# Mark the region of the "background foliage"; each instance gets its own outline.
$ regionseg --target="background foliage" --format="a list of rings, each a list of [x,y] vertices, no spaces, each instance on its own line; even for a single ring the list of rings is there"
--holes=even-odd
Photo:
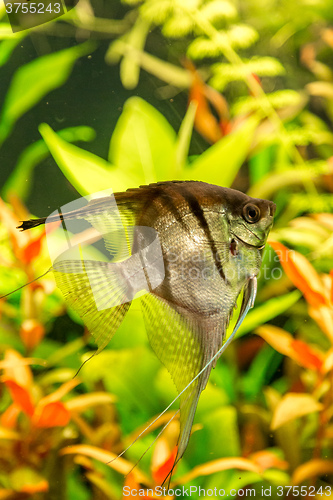
[[[278,207],[275,225],[267,246],[256,305],[246,319],[235,342],[220,360],[200,400],[190,445],[174,476],[173,484],[223,488],[228,495],[232,489],[267,488],[287,485],[294,486],[295,496],[303,485],[318,498],[328,495],[333,479],[332,425],[333,339],[333,134],[333,12],[329,0],[308,1],[154,0],[103,3],[81,0],[75,9],[56,21],[13,35],[1,2],[0,6],[1,117],[0,291],[2,295],[42,274],[50,266],[42,228],[25,234],[15,230],[19,220],[47,214],[75,197],[110,187],[116,191],[159,180],[190,178],[235,187],[253,196],[273,199]],[[0,498],[73,499],[120,499],[123,485],[151,487],[163,480],[172,460],[178,429],[176,418],[131,473],[133,466],[149,446],[171,414],[164,415],[122,458],[110,463],[175,396],[175,390],[165,369],[155,359],[147,342],[139,308],[134,304],[109,348],[85,365],[76,378],[72,378],[94,347],[80,319],[67,308],[50,275],[0,301],[1,386],[0,413]]]

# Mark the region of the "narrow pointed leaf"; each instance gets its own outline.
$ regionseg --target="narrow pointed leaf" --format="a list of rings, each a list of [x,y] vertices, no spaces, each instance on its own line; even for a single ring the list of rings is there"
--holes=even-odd
[[[189,105],[188,109],[180,127],[176,144],[176,165],[177,173],[181,171],[181,169],[185,167],[187,160],[188,153],[192,134],[197,105],[193,100]]]
[[[16,121],[25,113],[36,104],[47,94],[51,91],[63,85],[69,76],[75,62],[80,57],[90,52],[92,48],[91,43],[79,45],[67,49],[38,58],[18,69],[13,77],[10,87],[5,98],[0,119],[0,143],[3,142],[10,133]]]

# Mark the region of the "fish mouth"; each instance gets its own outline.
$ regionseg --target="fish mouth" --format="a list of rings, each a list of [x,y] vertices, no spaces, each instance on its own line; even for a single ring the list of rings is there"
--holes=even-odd
[[[252,248],[254,248],[258,250],[262,250],[265,246],[265,243],[261,245],[254,245],[250,244],[243,240],[238,236],[232,233],[235,239],[242,243],[247,247]]]

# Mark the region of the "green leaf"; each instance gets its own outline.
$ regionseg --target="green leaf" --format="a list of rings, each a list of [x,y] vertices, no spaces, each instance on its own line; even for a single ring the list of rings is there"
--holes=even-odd
[[[130,178],[132,186],[144,183],[156,182],[156,180],[173,180],[175,175],[175,132],[163,116],[152,106],[138,97],[133,97],[126,101],[123,112],[118,121],[110,142],[109,160]]]
[[[208,57],[217,57],[224,54],[224,47],[229,45],[234,48],[246,48],[255,43],[258,37],[257,31],[252,27],[245,25],[235,25],[226,30],[220,30],[218,33],[218,44],[216,39],[211,39],[204,36],[195,38],[188,48],[187,54],[190,58],[201,59]]]
[[[285,169],[283,171],[275,173],[270,173],[265,176],[257,183],[250,188],[247,194],[250,196],[258,198],[269,199],[273,196],[273,194],[291,186],[303,185],[325,174],[330,174],[330,166],[327,161],[318,160],[314,161],[308,161],[304,163],[305,167],[296,167]],[[305,194],[306,204],[304,210],[312,210],[313,206],[311,202],[316,200],[320,203],[322,198],[326,196],[324,192],[319,198],[316,194],[310,201],[309,194]],[[299,194],[293,194],[291,201],[292,202],[296,196],[305,196],[301,193]],[[327,199],[331,201],[330,205],[332,208],[332,196],[328,194]],[[330,211],[326,204],[323,204],[327,209],[321,208],[322,211]]]
[[[111,188],[115,191],[122,191],[128,188],[131,184],[131,177],[124,172],[120,172],[107,162],[101,158],[76,146],[68,143],[62,139],[46,124],[41,124],[39,130],[54,159],[63,173],[69,181],[82,196],[103,190],[107,188]]]
[[[138,83],[140,74],[140,66],[137,60],[130,55],[130,50],[124,54],[123,59],[120,64],[120,75],[121,81],[124,87],[128,89],[132,89],[136,87]],[[150,24],[141,18],[139,17],[137,21],[131,31],[127,34],[126,41],[134,48],[138,50],[142,50],[144,48],[147,36],[149,32]]]
[[[254,499],[254,496],[251,490],[246,487],[250,485],[253,486],[253,485],[262,481],[262,476],[253,472],[241,471],[233,471],[232,475],[230,479],[227,483],[222,486],[225,491],[227,497],[232,497],[235,491],[243,490],[248,497],[252,496]]]
[[[142,346],[141,347],[119,350],[106,349],[98,355],[91,358],[82,368],[80,374],[80,378],[85,382],[93,383],[102,379],[107,389],[118,398],[117,406],[121,419],[122,424],[126,432],[129,432],[143,423],[148,418],[152,415],[160,411],[157,393],[154,387],[154,380],[156,379],[157,371],[160,367],[160,363],[148,347]],[[128,419],[129,414],[133,414],[133,418]],[[85,358],[86,360],[92,354],[88,354]],[[135,366],[135,370],[130,369]]]
[[[232,46],[236,48],[247,48],[257,41],[259,37],[258,32],[251,26],[244,24],[238,24],[230,27],[230,29],[228,32],[229,41]]]
[[[189,35],[193,31],[194,27],[194,23],[190,16],[185,13],[175,13],[175,15],[169,18],[165,23],[163,27],[162,32],[164,36],[172,38],[183,37]]]
[[[237,11],[235,6],[231,2],[224,0],[213,0],[209,2],[206,2],[200,11],[200,16],[209,22],[213,23],[222,19],[231,19],[237,16]]]
[[[14,170],[7,181],[1,192],[2,198],[7,199],[9,194],[13,192],[23,200],[25,200],[29,194],[32,181],[33,170],[35,166],[49,156],[49,149],[43,140],[40,140],[33,143],[24,150],[20,156]],[[95,136],[95,132],[92,128],[83,126],[81,127],[72,127],[64,129],[58,132],[59,137],[69,142],[80,141],[89,141],[93,140]]]
[[[10,475],[10,483],[13,489],[17,491],[23,490],[30,487],[33,492],[33,487],[38,485],[46,479],[33,469],[28,467],[23,466],[13,470]]]
[[[253,136],[259,120],[256,116],[252,116],[237,130],[231,134],[221,139],[202,154],[187,168],[183,172],[183,179],[189,179],[200,180],[226,187],[231,185],[238,171],[248,154],[252,141]]]
[[[263,472],[263,478],[267,481],[271,483],[276,486],[284,486],[290,484],[291,479],[289,474],[281,470],[275,469],[269,469]]]
[[[14,34],[12,30],[11,25],[8,23],[0,23],[0,39],[13,39],[13,37],[16,37],[20,35],[17,33]],[[1,4],[0,5],[0,19],[4,13],[5,9],[5,6],[3,2],[2,4],[4,8],[2,11]]]
[[[69,76],[75,62],[80,57],[91,52],[92,46],[89,42],[65,50],[40,57],[25,65],[19,68],[14,75],[9,89],[5,98],[0,119],[0,144],[6,139],[11,132],[15,123],[19,118],[36,104],[47,94],[51,91],[63,85]]]
[[[191,101],[189,105],[188,109],[179,129],[177,141],[176,146],[176,168],[177,176],[181,169],[185,167],[187,160],[188,153],[192,134],[197,105],[196,101]]]
[[[129,53],[132,60],[137,62],[144,70],[171,85],[181,88],[188,88],[191,83],[191,77],[190,72],[185,69],[163,60],[144,51],[135,48],[122,40],[118,39],[110,45],[110,47],[106,55],[106,61],[112,64],[117,63],[122,55]]]
[[[213,76],[210,81],[210,84],[215,88],[219,90],[223,90],[227,83],[240,80],[245,80],[249,74],[253,73],[259,76],[277,76],[285,73],[284,67],[282,65],[278,60],[272,57],[254,57],[250,60],[243,60],[242,64],[217,63],[212,66]]]
[[[216,457],[225,457],[240,456],[241,452],[240,442],[237,419],[237,412],[235,408],[231,406],[225,406],[212,412],[208,412],[202,419],[203,426],[203,431],[205,431],[205,439],[201,436],[193,435],[193,441],[194,436],[197,437],[204,442],[203,446],[212,455]]]
[[[142,17],[152,23],[157,24],[161,24],[165,22],[168,17],[172,12],[172,8],[173,6],[171,0],[151,0],[143,3],[140,9],[140,13]]]
[[[288,107],[292,107],[299,106],[303,102],[304,98],[300,93],[293,90],[288,89],[284,89],[269,93],[267,93],[263,96],[251,96],[241,97],[232,107],[232,112],[234,115],[251,113],[263,107],[264,103],[268,100],[272,106],[276,109]]]
[[[15,37],[13,33],[12,39],[10,38],[3,40],[0,44],[0,67],[1,67],[7,62],[11,55],[13,51],[16,47],[21,41],[28,33],[29,32],[25,31],[23,32],[17,33]]]
[[[238,331],[236,335],[238,337],[242,336],[247,333],[253,330],[259,326],[269,321],[280,314],[281,314],[291,307],[294,303],[298,301],[301,296],[301,292],[294,290],[294,291],[279,297],[273,298],[249,312]]]
[[[275,150],[273,146],[269,146],[260,150],[253,156],[249,160],[249,173],[251,185],[255,184],[255,183],[260,181],[265,175],[269,173],[275,154]]]
[[[272,348],[271,346],[265,345],[256,356],[252,363],[250,368],[244,376],[241,381],[242,390],[246,398],[251,400],[256,398],[264,386],[268,384],[278,367],[281,361],[283,356]]]

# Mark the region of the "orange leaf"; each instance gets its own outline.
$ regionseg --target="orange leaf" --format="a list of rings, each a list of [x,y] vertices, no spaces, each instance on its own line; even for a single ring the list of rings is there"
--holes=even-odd
[[[220,128],[218,122],[215,117],[212,113],[210,109],[206,99],[202,91],[202,85],[198,81],[194,81],[190,91],[189,98],[189,102],[193,102],[193,101],[197,103],[197,108],[195,116],[194,125],[197,131],[210,143],[215,143],[222,137],[222,133]]]
[[[300,340],[296,340],[286,331],[278,327],[268,324],[257,328],[255,333],[259,335],[276,350],[282,354],[289,357],[295,361],[302,367],[319,370],[322,368],[323,360],[323,356],[321,352],[315,350]]]
[[[19,433],[4,427],[1,427],[0,425],[0,439],[3,440],[21,440],[21,437]]]
[[[196,102],[197,106],[194,123],[196,129],[208,142],[213,143],[217,142],[222,136],[222,130],[217,119],[215,117],[210,108],[208,100],[210,101],[219,114],[222,113],[222,118],[226,118],[227,111],[228,111],[226,103],[222,95],[205,84],[196,70],[193,64],[189,61],[185,61],[184,65],[192,74],[192,82],[189,93],[189,102]]]
[[[22,322],[20,330],[20,336],[26,348],[30,351],[34,349],[40,342],[43,338],[45,333],[45,329],[43,325],[34,319],[27,319]]]
[[[281,398],[275,409],[271,424],[271,428],[275,430],[284,424],[292,420],[299,418],[308,414],[320,411],[323,409],[323,405],[310,395],[306,394],[293,393],[289,393]]]
[[[333,306],[333,268],[330,272],[331,282],[331,302]]]
[[[81,383],[80,379],[77,377],[74,378],[69,380],[60,386],[57,390],[50,394],[46,396],[39,401],[39,405],[41,406],[58,401],[68,393],[74,388]]]
[[[35,484],[28,484],[22,487],[20,491],[20,492],[30,494],[30,495],[35,493],[42,492],[47,492],[49,489],[49,485],[47,481],[45,480],[41,480],[39,483]]]
[[[154,496],[149,495],[139,494],[139,490],[143,490],[143,489],[138,483],[132,471],[126,478],[123,489],[123,499],[131,499],[139,497],[145,499],[154,499]],[[133,493],[136,492],[135,494]]]
[[[116,397],[114,395],[104,392],[94,392],[90,394],[83,394],[72,399],[66,402],[65,405],[68,410],[77,412],[84,411],[91,407],[113,403],[116,401]]]
[[[63,403],[59,402],[53,402],[41,407],[42,408],[37,408],[34,420],[34,426],[41,428],[46,428],[63,426],[67,425],[70,419],[70,414]]]
[[[3,412],[0,418],[0,422],[2,426],[11,429],[15,428],[16,426],[18,416],[21,410],[19,406],[17,404],[13,403]]]
[[[15,381],[19,385],[24,388],[28,389],[32,386],[33,380],[31,369],[27,365],[26,359],[21,356],[18,352],[12,349],[7,349],[4,358],[3,363],[1,363],[1,367],[3,367],[4,371],[4,378]]]
[[[333,460],[314,459],[302,464],[296,468],[292,477],[292,483],[298,485],[296,484],[300,484],[309,479],[315,477],[333,473]]]
[[[332,348],[326,352],[326,354],[323,365],[322,370],[323,373],[326,373],[332,370],[333,368],[333,348]]]
[[[249,457],[252,459],[254,463],[260,467],[262,471],[264,471],[270,468],[273,468],[285,470],[288,469],[288,464],[286,461],[282,460],[278,457],[272,452],[268,450],[262,450],[253,454]]]
[[[159,467],[152,471],[153,478],[156,484],[162,484],[163,482],[172,470],[172,469],[174,465],[177,454],[177,446],[175,446],[167,458]]]
[[[304,295],[308,303],[314,307],[318,307],[319,305],[326,304],[326,301],[323,286],[316,271],[306,258],[302,254],[288,249],[282,243],[275,241],[269,241],[269,243],[278,255],[282,266],[288,277],[293,283]]]
[[[260,474],[261,470],[259,466],[255,464],[251,461],[245,458],[239,457],[229,457],[215,460],[195,467],[191,471],[175,481],[176,484],[184,484],[190,481],[199,476],[204,475],[210,475],[215,473],[221,471],[232,469],[246,470]]]
[[[298,362],[302,365],[307,368],[320,370],[322,366],[323,361],[316,352],[312,350],[305,342],[298,340],[292,340],[291,344],[291,348],[292,348],[296,355],[295,357]]]
[[[11,395],[12,399],[16,405],[20,407],[23,412],[32,417],[34,410],[34,406],[32,402],[31,397],[28,390],[18,384],[12,380],[5,380],[4,382],[9,390]]]
[[[333,308],[325,305],[322,305],[318,307],[309,307],[309,314],[317,323],[322,330],[333,343]]]
[[[73,454],[79,454],[93,458],[107,465],[123,475],[128,475],[131,471],[135,475],[137,482],[148,484],[149,482],[148,478],[140,471],[138,467],[133,470],[134,464],[115,454],[95,446],[89,445],[75,445],[71,446],[67,446],[60,451],[62,455]]]

